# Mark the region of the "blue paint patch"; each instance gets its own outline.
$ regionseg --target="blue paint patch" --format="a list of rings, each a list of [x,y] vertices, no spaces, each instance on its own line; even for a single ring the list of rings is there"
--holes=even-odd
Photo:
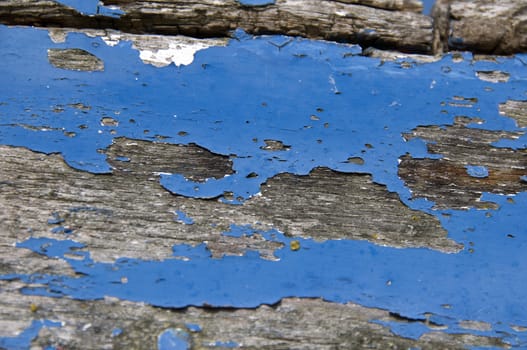
[[[158,340],[158,350],[187,350],[191,348],[189,334],[179,329],[168,329],[159,335]]]
[[[62,226],[58,226],[51,229],[50,232],[56,234],[60,233],[69,234],[73,233],[73,231],[71,228]]]
[[[62,257],[68,252],[84,248],[85,246],[83,244],[69,240],[58,240],[46,238],[32,238],[34,237],[28,239],[23,242],[17,243],[16,247],[21,248],[26,248],[40,254],[55,258]]]
[[[11,84],[0,84],[0,144],[19,146],[46,153],[60,152],[71,167],[95,173],[112,172],[103,153],[97,151],[111,145],[114,136],[154,141],[156,135],[167,135],[171,143],[193,143],[232,158],[234,175],[193,183],[180,174],[162,175],[160,183],[173,193],[200,198],[219,198],[226,202],[239,203],[257,194],[267,179],[283,172],[305,175],[319,165],[340,171],[372,174],[374,181],[399,194],[404,205],[435,215],[452,238],[468,247],[457,254],[445,254],[425,249],[394,249],[365,242],[301,240],[302,250],[278,249],[279,262],[260,259],[255,251],[241,257],[212,258],[205,245],[174,245],[174,257],[161,262],[122,258],[112,264],[94,262],[82,243],[46,238],[31,238],[16,245],[47,256],[66,260],[80,277],[4,274],[0,279],[20,279],[42,287],[24,288],[23,293],[92,300],[110,296],[167,307],[202,305],[253,307],[266,303],[271,304],[286,296],[317,297],[336,302],[354,302],[391,311],[417,320],[430,313],[448,327],[447,332],[459,333],[458,320],[476,320],[490,323],[493,330],[484,333],[518,345],[527,341],[527,335],[509,328],[509,324],[526,326],[527,301],[523,294],[527,290],[526,271],[527,232],[523,219],[527,206],[527,194],[517,194],[513,205],[503,196],[484,194],[482,198],[498,203],[499,210],[432,210],[433,203],[425,199],[414,199],[397,174],[399,158],[407,153],[416,158],[441,158],[429,153],[423,140],[405,141],[400,135],[420,125],[451,126],[459,113],[482,118],[485,122],[467,126],[476,129],[520,131],[512,119],[500,117],[497,106],[509,99],[525,99],[526,87],[525,54],[500,59],[496,62],[474,61],[468,52],[460,62],[449,54],[436,63],[417,64],[406,70],[399,64],[360,56],[360,47],[281,36],[252,37],[238,30],[228,46],[199,51],[189,66],[157,68],[142,63],[128,41],[109,48],[101,39],[70,33],[65,43],[51,43],[46,31],[29,28],[8,28],[0,25],[1,57],[0,75]],[[47,48],[85,48],[105,62],[106,71],[89,73],[56,69],[47,62]],[[491,84],[476,78],[476,72],[497,69],[511,74],[508,83]],[[250,227],[235,225],[222,234],[237,237],[254,234]],[[526,148],[526,135],[516,140],[499,140],[496,147]],[[260,234],[287,246],[291,240],[274,229]],[[423,328],[417,322],[412,327],[390,324],[398,333],[418,334]],[[100,115],[113,115],[120,122],[114,128],[100,127]],[[112,211],[103,208],[74,207],[71,212],[88,211],[111,217]],[[265,139],[289,146],[287,152],[265,147]],[[363,165],[347,162],[347,158],[361,156]],[[62,104],[64,111],[56,114],[50,104]],[[61,225],[60,217],[53,216],[49,225]],[[64,130],[77,132],[75,137],[65,136]],[[127,275],[128,283],[119,283],[122,276]],[[178,135],[180,129],[189,132],[185,137]],[[67,258],[72,252],[83,259]]]
[[[479,178],[486,178],[490,175],[489,174],[487,167],[483,166],[469,165],[465,166],[468,175],[472,177]]]
[[[98,15],[100,15],[115,18],[119,18],[126,13],[119,8],[115,6],[101,6],[101,4],[98,8]]]
[[[61,323],[48,320],[33,320],[30,326],[23,331],[22,333],[15,337],[8,337],[0,338],[0,348],[3,348],[11,350],[21,350],[30,349],[32,340],[37,337],[41,329],[45,327],[49,328],[56,327],[61,327]]]
[[[59,213],[55,212],[52,213],[53,218],[48,219],[47,222],[50,225],[59,224],[65,221],[64,219],[60,217]]]
[[[199,324],[187,323],[186,322],[185,326],[190,332],[197,333],[202,331],[202,329],[200,325]]]
[[[87,15],[98,15],[111,17],[118,18],[126,13],[115,6],[103,6],[99,0],[54,0],[54,1],[73,8],[82,14]]]
[[[275,1],[273,0],[238,0],[239,3],[243,5],[250,6],[260,6],[271,5],[275,3]]]
[[[216,342],[212,344],[212,346],[222,348],[235,348],[240,347],[240,344],[236,342],[232,341],[225,341],[227,342],[220,341],[216,341]]]
[[[173,256],[183,258],[184,260],[188,260],[205,258],[209,258],[211,255],[210,251],[207,248],[206,244],[203,243],[194,247],[190,245],[186,244],[175,245],[173,248]]]
[[[398,336],[415,340],[418,340],[422,335],[432,331],[431,329],[424,324],[419,322],[400,322],[390,321],[392,322],[375,320],[371,322],[390,328],[391,332]]]
[[[430,15],[432,10],[433,6],[434,5],[436,0],[421,0],[421,1],[423,4],[423,14]]]
[[[191,225],[194,224],[194,220],[186,215],[183,211],[178,211],[180,210],[174,212],[175,216],[176,214],[175,220],[178,222],[180,222],[187,225]]]
[[[228,231],[222,232],[222,235],[239,238],[242,237],[246,236],[250,236],[256,231],[249,225],[245,225],[241,226],[237,225],[231,225],[230,230]]]

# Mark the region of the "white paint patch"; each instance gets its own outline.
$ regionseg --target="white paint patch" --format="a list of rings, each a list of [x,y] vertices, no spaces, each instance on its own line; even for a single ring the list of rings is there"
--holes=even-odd
[[[227,39],[198,39],[181,36],[142,35],[136,35],[117,32],[111,32],[101,38],[110,46],[116,45],[120,40],[132,41],[133,47],[139,51],[139,56],[142,61],[157,67],[163,67],[172,64],[178,66],[191,64],[193,62],[195,53],[200,50],[206,49],[213,46],[226,46]]]
[[[211,46],[204,43],[197,42],[189,44],[171,43],[169,44],[169,48],[165,49],[159,49],[158,51],[140,50],[140,58],[145,62],[157,66],[165,66],[173,63],[177,66],[184,65],[188,65],[193,62],[195,53],[200,50],[205,49]]]
[[[79,32],[91,37],[100,37],[109,46],[114,46],[123,41],[129,41],[133,43],[133,48],[139,51],[139,57],[145,63],[158,67],[163,67],[172,64],[179,66],[192,64],[196,52],[202,50],[215,46],[226,46],[228,39],[198,39],[182,36],[148,35],[130,34],[112,30],[95,30],[57,29],[50,29],[49,32],[50,39],[55,43],[62,43],[66,41],[69,32]]]

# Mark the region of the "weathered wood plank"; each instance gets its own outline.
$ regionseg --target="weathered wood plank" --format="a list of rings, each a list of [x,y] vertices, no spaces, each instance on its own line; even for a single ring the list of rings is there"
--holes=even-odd
[[[523,134],[519,132],[510,132],[494,131],[468,128],[463,124],[475,121],[469,118],[459,117],[456,124],[445,128],[436,126],[420,127],[405,135],[405,139],[420,138],[426,140],[429,153],[443,155],[442,159],[415,159],[409,156],[403,157],[399,169],[399,175],[411,189],[415,197],[423,197],[435,202],[437,208],[446,208],[467,209],[471,207],[488,208],[496,207],[494,203],[481,201],[480,198],[483,192],[502,194],[513,194],[527,190],[527,184],[520,178],[527,173],[527,149],[519,150],[495,147],[490,144],[501,139],[515,139]],[[483,166],[489,172],[478,177],[471,176],[467,171],[467,166]]]
[[[325,302],[319,299],[307,299],[287,298],[275,305],[263,305],[254,309],[221,309],[209,308],[161,309],[138,303],[117,300],[112,298],[96,301],[79,301],[63,298],[59,299],[20,295],[17,290],[21,286],[11,282],[0,282],[3,293],[0,303],[0,335],[11,335],[26,328],[32,320],[46,319],[63,321],[61,327],[41,329],[38,338],[33,341],[33,346],[38,349],[53,346],[57,348],[96,349],[156,349],[159,337],[166,331],[172,330],[181,335],[191,349],[223,349],[222,344],[229,344],[238,349],[323,349],[408,349],[414,347],[425,349],[464,349],[467,345],[505,347],[504,343],[498,339],[468,334],[450,334],[438,331],[444,327],[424,319],[415,320],[403,318],[384,310],[364,307],[353,303],[339,304]],[[429,330],[418,341],[395,335],[386,327],[370,320],[403,324],[418,323]]]
[[[234,0],[220,2],[212,0],[198,2],[192,1],[164,1],[160,2],[120,0],[104,1],[108,5],[118,5],[126,14],[117,19],[98,15],[84,16],[72,9],[51,1],[37,0],[8,0],[0,3],[0,23],[13,24],[83,28],[110,28],[137,33],[179,34],[197,37],[209,37],[228,36],[233,29],[240,28],[252,34],[268,34],[272,33],[348,42],[383,48],[393,48],[404,51],[431,53],[432,31],[432,19],[417,12],[401,11],[390,11],[394,9],[416,8],[416,1],[355,1],[348,3],[326,0],[318,1],[278,0],[275,4],[266,6],[245,6]],[[361,5],[375,5],[382,8]]]
[[[435,23],[435,51],[439,52],[451,50],[463,50],[495,54],[509,54],[527,51],[527,3],[523,1],[511,0],[438,0],[433,11],[433,15]]]
[[[3,164],[0,175],[3,182],[0,203],[1,228],[4,232],[5,249],[29,237],[48,236],[55,227],[64,227],[68,233],[61,232],[55,235],[87,244],[94,259],[100,261],[112,261],[122,256],[146,259],[163,259],[172,256],[172,245],[180,243],[199,244],[205,241],[213,256],[244,254],[245,250],[257,250],[264,258],[273,259],[273,252],[283,247],[281,243],[265,240],[256,236],[238,238],[221,235],[231,224],[244,225],[249,224],[258,229],[276,228],[289,235],[321,240],[334,239],[352,239],[369,240],[378,244],[400,247],[426,247],[448,252],[458,251],[462,246],[446,238],[446,233],[435,218],[419,211],[411,210],[401,203],[397,195],[386,190],[384,186],[373,183],[369,175],[335,173],[326,169],[316,169],[307,176],[277,175],[262,186],[262,194],[249,200],[241,206],[233,206],[213,200],[203,200],[172,195],[158,184],[159,174],[167,171],[181,173],[191,179],[197,180],[231,173],[228,159],[210,153],[196,146],[181,146],[132,140],[121,138],[106,151],[109,162],[114,168],[113,175],[96,175],[71,169],[56,155],[45,156],[24,149],[1,146],[0,160]],[[178,224],[175,213],[180,209],[195,221],[192,225]],[[37,173],[31,170],[36,167],[46,169]],[[49,220],[56,220],[58,224],[49,224]]]

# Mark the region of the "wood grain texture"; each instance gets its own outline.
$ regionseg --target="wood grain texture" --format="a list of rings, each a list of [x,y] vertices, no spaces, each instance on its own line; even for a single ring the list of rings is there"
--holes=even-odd
[[[8,0],[0,2],[0,22],[7,24],[84,28],[115,29],[136,33],[180,34],[196,37],[220,37],[229,36],[231,31],[239,27],[252,34],[281,34],[354,43],[381,48],[388,48],[412,52],[431,52],[432,32],[432,18],[415,12],[419,5],[416,1],[397,1],[361,0],[341,2],[326,0],[278,0],[275,5],[263,6],[244,6],[234,0],[221,1],[207,0],[198,2],[189,0],[180,1],[166,0],[162,1],[108,0],[105,5],[118,5],[127,14],[118,19],[98,15],[84,16],[72,9],[49,0]],[[415,11],[394,11],[407,9]]]
[[[508,0],[438,0],[432,14],[435,21],[435,52],[445,52],[451,50],[460,50],[496,54],[510,54],[527,51],[527,5],[526,1]]]
[[[455,125],[447,127],[431,126],[419,127],[404,136],[408,140],[417,137],[426,141],[429,153],[442,156],[441,160],[424,158],[418,159],[407,156],[402,157],[399,169],[399,175],[412,191],[414,197],[426,198],[435,202],[436,208],[446,208],[465,209],[473,207],[486,208],[496,207],[494,203],[480,200],[482,193],[486,192],[500,194],[514,194],[527,190],[527,185],[520,177],[527,175],[527,150],[494,147],[490,144],[501,139],[515,139],[523,134],[519,132],[505,132],[468,128],[463,124],[471,122],[470,118],[459,117]],[[488,169],[488,177],[476,178],[467,174],[467,165],[483,166]]]

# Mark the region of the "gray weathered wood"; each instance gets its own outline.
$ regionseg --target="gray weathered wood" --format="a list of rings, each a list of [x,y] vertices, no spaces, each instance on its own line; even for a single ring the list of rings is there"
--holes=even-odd
[[[81,49],[48,49],[48,61],[54,66],[58,68],[81,71],[104,71],[104,62],[91,53]]]
[[[179,243],[198,244],[206,242],[213,255],[242,254],[248,249],[260,251],[263,257],[273,259],[274,250],[282,248],[282,243],[263,240],[259,236],[239,238],[220,235],[234,223],[240,225],[249,224],[261,229],[275,228],[289,235],[313,238],[317,240],[338,239],[354,239],[369,240],[378,244],[400,247],[427,247],[449,252],[458,251],[462,246],[446,238],[446,233],[434,217],[408,208],[401,203],[396,194],[388,192],[384,186],[373,183],[369,175],[335,173],[326,169],[316,169],[306,176],[280,174],[268,180],[261,188],[261,196],[254,197],[241,206],[233,206],[213,200],[202,200],[172,195],[158,184],[158,174],[165,172],[181,173],[191,179],[198,180],[208,177],[220,177],[231,172],[229,160],[194,146],[182,146],[133,140],[121,138],[106,151],[109,162],[114,168],[113,175],[96,175],[71,169],[56,155],[46,156],[18,148],[0,146],[2,189],[0,196],[0,228],[7,234],[3,236],[6,248],[31,236],[48,236],[55,225],[48,225],[48,219],[58,217],[65,222],[59,224],[73,230],[71,234],[62,236],[87,244],[95,260],[112,261],[121,256],[149,259],[164,259],[172,256],[172,246]],[[175,221],[175,210],[181,210],[194,220],[194,224],[186,225]],[[36,167],[44,170],[37,172],[31,171]],[[121,157],[126,157],[130,161],[123,162]]]
[[[517,126],[523,128],[527,127],[527,100],[509,100],[499,105],[499,112],[503,115],[515,119]]]
[[[112,174],[96,175],[74,170],[67,166],[59,155],[46,155],[15,147],[0,146],[0,273],[76,275],[64,260],[47,258],[24,249],[13,249],[13,245],[30,237],[50,237],[75,240],[84,243],[95,261],[112,261],[123,256],[146,259],[172,259],[172,245],[184,243],[195,245],[205,242],[213,257],[244,254],[248,250],[258,251],[263,259],[274,260],[277,249],[291,249],[279,242],[270,241],[259,235],[232,237],[221,235],[232,224],[250,224],[259,229],[277,228],[289,235],[324,240],[341,238],[367,240],[377,244],[399,247],[426,247],[446,252],[455,252],[463,247],[449,239],[435,217],[408,209],[391,193],[366,175],[337,173],[325,168],[314,169],[309,175],[278,174],[261,186],[261,196],[249,200],[242,206],[234,207],[212,200],[188,198],[171,194],[159,185],[159,172],[177,172],[197,182],[209,177],[220,178],[233,172],[229,157],[216,155],[196,145],[168,145],[159,134],[158,143],[120,138],[104,151],[113,170]],[[275,305],[263,305],[255,309],[187,308],[176,310],[111,299],[92,301],[40,297],[21,294],[20,290],[28,285],[17,280],[0,281],[0,336],[14,336],[36,319],[62,320],[62,328],[43,329],[34,343],[35,347],[142,349],[155,349],[158,335],[167,329],[181,329],[189,333],[193,349],[214,348],[217,341],[234,341],[246,349],[328,349],[343,348],[404,349],[415,347],[426,349],[460,349],[470,345],[508,347],[501,340],[467,334],[447,334],[443,326],[421,319],[406,319],[390,312],[356,305],[330,303],[315,299],[284,299]],[[428,142],[429,152],[444,155],[442,160],[402,157],[399,174],[416,196],[433,200],[439,208],[493,207],[493,203],[479,201],[482,192],[506,194],[526,190],[527,183],[519,178],[527,169],[526,150],[499,149],[489,144],[499,139],[518,138],[520,133],[466,129],[467,123],[479,121],[460,116],[452,127],[419,127],[405,135],[406,140],[418,137]],[[57,24],[77,27],[118,28],[121,24],[113,19],[83,16],[49,1],[0,1],[0,20],[41,25]],[[393,335],[387,327],[370,322],[376,319],[393,322],[420,323],[430,330],[417,341]],[[171,25],[164,27],[156,9],[151,17],[142,17],[141,9],[127,19],[130,30],[173,31]],[[526,127],[526,102],[509,100],[499,106],[500,114],[515,119],[519,127]],[[485,165],[489,170],[489,178],[474,179],[468,176],[464,165]],[[77,64],[87,57],[77,54],[60,57],[59,62],[69,61],[70,69],[80,69]],[[467,320],[458,324],[468,330],[484,330],[491,326],[475,321]],[[56,225],[47,221],[58,217],[71,233],[49,233]],[[195,221],[190,225],[176,221],[175,210],[181,210]],[[288,146],[268,139],[267,150],[272,152]],[[292,29],[301,35],[322,35],[304,26]],[[497,73],[482,72],[481,79],[506,79]],[[190,332],[186,323],[200,324],[202,332]],[[101,124],[110,125],[116,122],[101,115]],[[250,9],[259,15],[272,8]],[[112,336],[113,328],[123,329],[120,335]],[[41,6],[42,13],[35,14],[34,4]],[[326,9],[351,5],[329,4]],[[296,2],[278,1],[293,8]],[[264,32],[260,27],[247,27],[255,32]],[[367,8],[377,14],[384,10]],[[404,51],[409,46],[393,46]],[[388,52],[386,60],[397,55]],[[360,157],[348,161],[361,163]],[[396,18],[414,15],[409,12]],[[372,49],[373,56],[382,54]],[[323,18],[325,11],[315,15]],[[205,24],[212,30],[214,23]],[[78,104],[79,109],[91,108]]]
[[[432,19],[419,13],[407,11],[393,11],[381,8],[397,9],[415,9],[416,1],[384,1],[372,0],[349,3],[326,0],[279,0],[273,5],[253,7],[242,5],[234,0],[219,1],[209,0],[197,2],[188,0],[180,1],[167,0],[163,1],[107,0],[105,4],[118,6],[127,13],[119,19],[100,16],[83,16],[72,9],[51,1],[39,0],[5,0],[0,3],[0,23],[15,24],[83,28],[110,28],[137,33],[180,34],[197,37],[209,37],[228,36],[231,31],[239,27],[252,34],[282,34],[355,43],[382,48],[393,48],[404,51],[431,52],[432,32]],[[366,6],[360,4],[374,5],[382,8]]]
[[[509,54],[527,51],[527,2],[516,0],[438,0],[433,11],[433,15],[435,22],[435,41],[434,45],[437,52],[452,50],[463,50],[496,54]]]
[[[235,0],[218,1],[208,0],[197,2],[189,0],[180,1],[170,0],[159,1],[141,0],[105,0],[104,5],[118,5],[126,14],[120,18],[112,18],[99,15],[82,15],[73,9],[50,0],[5,0],[0,3],[0,23],[45,26],[102,29],[115,29],[135,33],[154,33],[172,35],[180,34],[196,37],[226,37],[234,29],[241,28],[252,34],[281,34],[354,43],[367,47],[398,50],[406,52],[433,53],[437,54],[451,50],[466,50],[476,52],[498,54],[508,54],[527,51],[527,3],[515,0],[438,0],[431,17],[420,14],[420,0],[277,0],[275,4],[264,6],[243,6]]]
[[[217,342],[234,342],[239,345],[236,349],[270,350],[303,349],[329,350],[334,349],[406,349],[417,347],[424,349],[465,349],[467,345],[505,347],[504,343],[498,339],[468,334],[468,330],[478,326],[484,329],[488,325],[475,322],[466,323],[467,334],[450,334],[439,331],[445,327],[429,321],[425,318],[417,320],[405,319],[384,310],[365,307],[351,303],[344,304],[330,303],[317,299],[286,298],[275,305],[263,305],[254,309],[220,309],[208,308],[160,309],[143,304],[117,300],[112,298],[95,301],[79,301],[63,298],[59,299],[20,295],[17,290],[21,286],[11,282],[0,281],[3,296],[0,300],[0,335],[9,334],[23,330],[34,319],[62,320],[63,324],[61,328],[44,328],[33,344],[37,350],[51,345],[65,349],[156,349],[159,335],[170,329],[188,333],[191,349],[222,349]],[[397,336],[384,326],[371,322],[371,320],[406,323],[417,322],[428,328],[428,330],[418,341]],[[200,325],[201,331],[189,331],[189,324]],[[119,335],[111,335],[116,328],[121,330]]]
[[[490,144],[501,139],[515,139],[523,134],[519,132],[490,131],[464,127],[464,124],[479,121],[464,117],[459,117],[456,124],[445,128],[437,126],[418,127],[405,135],[406,140],[417,137],[423,139],[427,142],[429,153],[442,155],[443,159],[416,159],[409,156],[403,157],[399,169],[399,175],[411,189],[415,197],[424,197],[435,202],[437,208],[451,208],[464,209],[472,207],[487,208],[496,206],[491,202],[479,201],[483,192],[502,194],[514,194],[527,190],[527,184],[520,178],[527,173],[527,151],[495,147]],[[469,176],[466,169],[467,165],[485,166],[488,170],[488,177],[476,178]],[[517,113],[513,106],[509,104],[509,114]]]
[[[114,169],[112,175],[96,175],[71,169],[58,155],[43,155],[23,148],[0,146],[0,219],[1,273],[43,273],[75,276],[65,261],[47,258],[24,249],[13,250],[13,244],[31,237],[48,236],[56,224],[48,223],[48,219],[58,219],[71,233],[52,234],[57,239],[72,239],[86,244],[92,258],[97,261],[112,261],[121,256],[148,259],[172,259],[172,245],[180,243],[200,244],[204,241],[214,257],[244,254],[246,250],[256,250],[265,259],[274,259],[276,249],[291,249],[278,242],[268,241],[259,235],[237,238],[220,235],[231,224],[252,224],[262,229],[277,227],[292,235],[312,236],[316,239],[344,238],[367,239],[377,244],[399,246],[425,246],[446,251],[458,250],[459,246],[447,238],[435,219],[425,214],[409,210],[382,186],[373,183],[368,175],[340,174],[320,167],[306,176],[281,174],[267,181],[260,196],[234,207],[212,200],[203,200],[171,195],[158,184],[157,173],[176,170],[197,181],[207,177],[220,177],[231,172],[230,160],[195,146],[173,145],[119,138],[105,152]],[[349,304],[328,303],[318,300],[285,299],[277,305],[246,309],[185,308],[180,310],[159,309],[141,304],[114,300],[80,301],[23,295],[18,291],[28,285],[16,280],[0,282],[2,289],[0,327],[3,336],[11,336],[25,328],[32,319],[57,319],[64,322],[64,327],[43,329],[34,344],[63,346],[67,348],[154,348],[158,335],[168,328],[187,330],[194,348],[210,348],[217,341],[235,341],[247,349],[322,349],[345,348],[404,349],[414,346],[430,349],[463,348],[466,344],[503,346],[500,340],[463,334],[452,335],[442,332],[443,326],[422,320],[408,320],[386,311]],[[420,322],[431,330],[417,341],[397,337],[384,327],[371,323],[372,319],[402,322]],[[183,211],[195,221],[190,225],[175,221],[174,210]],[[199,324],[203,331],[194,333],[186,329],[185,323]],[[122,329],[122,335],[111,336],[114,328]],[[487,327],[470,321],[466,327]],[[155,159],[144,155],[156,153]]]

